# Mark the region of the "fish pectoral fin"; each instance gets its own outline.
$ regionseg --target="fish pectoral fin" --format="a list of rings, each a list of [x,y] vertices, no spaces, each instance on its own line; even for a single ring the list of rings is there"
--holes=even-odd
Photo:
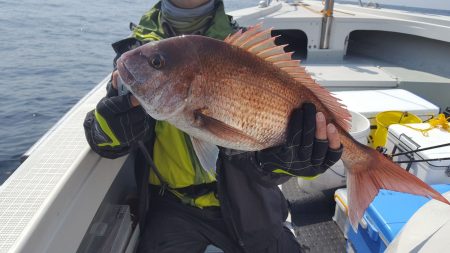
[[[233,127],[228,125],[221,121],[208,115],[208,109],[199,109],[194,111],[194,116],[200,127],[208,131],[214,135],[222,139],[228,140],[232,142],[245,142],[257,147],[263,147],[264,145],[256,140],[256,139],[248,135],[242,131]]]
[[[208,142],[190,136],[193,148],[200,163],[203,169],[210,173],[214,176],[216,169],[216,162],[218,157],[219,151],[219,150],[217,146]]]

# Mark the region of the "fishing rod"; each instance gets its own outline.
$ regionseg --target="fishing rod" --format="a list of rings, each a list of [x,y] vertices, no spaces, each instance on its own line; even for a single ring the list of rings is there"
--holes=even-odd
[[[435,161],[439,161],[450,160],[450,157],[446,157],[448,158],[438,158],[430,159],[414,160],[396,161],[394,162],[399,164],[403,163],[407,163],[405,170],[409,172],[414,162],[415,163],[424,162]]]
[[[450,143],[445,143],[447,144],[442,144],[419,149],[408,151],[398,153],[389,155],[391,157],[399,156],[400,155],[404,155],[412,153],[414,153],[431,149],[444,147],[446,146],[450,146]]]
[[[387,149],[384,147],[377,147],[377,150],[388,158],[392,160],[394,156],[407,155],[412,153],[416,153],[422,151],[449,146],[450,146],[450,143],[445,143],[447,144],[442,144],[414,150],[402,152],[394,154],[386,154]],[[394,162],[399,164],[403,163],[407,163],[407,165],[406,170],[409,171],[412,166],[413,163],[423,162],[438,161],[450,160],[450,157],[446,157],[442,158],[436,158],[428,159],[414,160],[396,161]],[[397,148],[397,145],[394,149],[394,153]],[[408,158],[412,159],[412,157],[408,156]]]
[[[395,161],[395,163],[405,163],[422,162],[435,161],[439,161],[450,160],[450,157],[445,157],[447,158],[439,158],[429,159],[415,160],[411,160],[399,161]]]

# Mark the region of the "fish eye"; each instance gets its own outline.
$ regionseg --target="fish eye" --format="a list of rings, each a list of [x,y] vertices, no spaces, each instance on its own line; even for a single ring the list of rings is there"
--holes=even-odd
[[[164,65],[164,59],[161,55],[157,54],[158,55],[153,56],[149,61],[150,64],[153,68],[158,69],[162,68]]]

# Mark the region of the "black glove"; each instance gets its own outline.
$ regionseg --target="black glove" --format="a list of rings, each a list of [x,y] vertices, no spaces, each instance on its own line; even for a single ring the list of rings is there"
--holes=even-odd
[[[319,140],[315,138],[316,122],[316,109],[314,105],[310,103],[305,103],[301,108],[297,108],[292,112],[288,127],[287,139],[285,144],[275,147],[270,148],[257,152],[257,160],[264,171],[273,171],[280,169],[296,176],[312,177],[324,172],[333,165],[340,159],[343,149],[342,144],[339,149],[335,150],[329,148],[327,140]]]
[[[141,106],[133,107],[131,103],[131,94],[121,95],[123,96],[117,96],[117,90],[112,87],[111,82],[109,82],[107,88],[107,96],[98,102],[96,109],[97,113],[101,115],[105,119],[113,133],[114,133],[121,145],[131,146],[130,144],[139,140],[145,141],[149,134],[149,123],[150,117]]]
[[[102,156],[110,158],[118,157],[128,153],[131,145],[140,140],[147,141],[151,135],[151,126],[154,121],[143,109],[141,106],[133,107],[130,98],[130,94],[117,96],[117,90],[113,88],[110,80],[107,86],[107,96],[99,101],[95,111],[88,112],[84,124],[85,132],[87,140],[93,150]]]

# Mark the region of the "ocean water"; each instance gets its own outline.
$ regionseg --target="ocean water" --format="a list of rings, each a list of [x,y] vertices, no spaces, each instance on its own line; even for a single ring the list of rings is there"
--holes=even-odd
[[[20,0],[0,0],[0,92],[2,97],[0,101],[0,185],[20,165],[20,156],[40,138],[66,112],[83,96],[108,74],[112,68],[112,60],[115,55],[110,44],[129,35],[129,22],[137,23],[143,13],[157,2],[153,0],[98,0],[94,1],[82,0]],[[225,0],[226,10],[229,11],[245,7],[255,6],[259,1],[251,0]]]

